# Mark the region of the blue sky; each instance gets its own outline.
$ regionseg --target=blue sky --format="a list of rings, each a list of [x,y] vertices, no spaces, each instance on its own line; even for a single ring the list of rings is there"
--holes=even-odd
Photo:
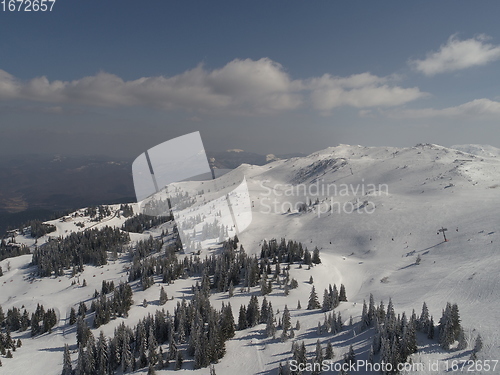
[[[410,146],[422,142],[443,144],[480,143],[500,147],[500,27],[498,22],[499,2],[441,1],[404,2],[400,1],[245,1],[95,1],[57,0],[52,12],[0,12],[0,154],[24,153],[101,154],[131,158],[158,143],[199,129],[208,150],[240,148],[261,153],[309,152],[342,143],[376,146]]]

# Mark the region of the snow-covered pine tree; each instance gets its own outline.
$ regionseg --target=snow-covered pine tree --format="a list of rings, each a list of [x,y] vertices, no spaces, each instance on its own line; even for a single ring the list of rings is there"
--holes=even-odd
[[[76,316],[76,312],[74,308],[72,306],[70,310],[69,325],[74,325],[76,322],[77,317]]]
[[[326,360],[330,360],[334,358],[334,355],[333,346],[331,342],[332,341],[328,341],[325,352],[325,356],[324,356]]]
[[[325,311],[330,311],[333,307],[333,303],[331,295],[327,289],[324,290],[323,298],[322,311],[327,312]]]
[[[425,301],[424,300],[422,307],[422,311],[420,317],[419,316],[417,327],[419,331],[426,333],[428,333],[429,329],[430,320],[429,319],[429,313],[427,305]]]
[[[319,253],[320,253],[318,248],[316,246],[315,249],[313,251],[312,259],[312,263],[316,264],[320,264],[321,262],[320,256]]]
[[[63,366],[62,375],[73,375],[73,373],[71,357],[68,344],[65,344],[64,352],[63,357]]]
[[[318,309],[321,307],[319,303],[317,294],[316,293],[314,285],[313,284],[309,298],[307,309],[310,310],[314,309]]]
[[[266,323],[268,319],[269,309],[268,301],[267,300],[265,296],[264,296],[261,307],[260,319],[259,323]]]
[[[291,328],[291,316],[288,308],[286,304],[283,311],[282,327],[283,331],[282,336],[284,339],[287,339]]]
[[[324,360],[323,351],[319,338],[316,343],[315,351],[315,355],[312,362],[313,368],[312,374],[316,375],[321,373],[323,360]]]
[[[247,320],[246,307],[243,305],[240,306],[238,321],[238,330],[242,330],[248,328]]]
[[[107,340],[104,335],[103,331],[101,331],[96,345],[96,365],[97,373],[100,374],[107,375],[108,373],[109,364],[108,359],[109,361],[109,356]]]
[[[246,312],[247,319],[247,323],[248,327],[253,327],[259,323],[260,319],[260,310],[258,301],[257,296],[253,295],[250,299]]]
[[[168,297],[166,292],[165,291],[163,285],[160,290],[159,304],[162,305],[163,305],[168,301]]]
[[[429,322],[429,325],[428,329],[427,336],[429,339],[434,339],[435,330],[435,326],[434,321],[432,315]]]
[[[347,300],[345,287],[342,283],[341,285],[339,295],[339,301],[342,302],[346,302],[349,300]]]

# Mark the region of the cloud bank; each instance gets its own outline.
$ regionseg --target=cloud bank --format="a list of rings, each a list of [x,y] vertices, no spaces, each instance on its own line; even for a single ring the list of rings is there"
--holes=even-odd
[[[421,60],[410,60],[409,65],[415,70],[428,76],[432,76],[441,73],[451,72],[477,66],[485,65],[493,61],[500,59],[500,46],[485,42],[490,38],[485,35],[480,35],[470,39],[460,40],[453,34],[445,44],[440,47],[439,51],[428,53],[425,59]]]
[[[388,117],[399,119],[414,119],[437,118],[448,118],[452,119],[456,118],[497,119],[500,114],[500,102],[491,100],[486,98],[481,98],[456,106],[439,109],[430,108],[418,109],[396,110],[386,111],[382,113]]]
[[[189,111],[206,112],[268,113],[293,110],[303,107],[324,112],[343,106],[361,108],[397,106],[417,99],[426,95],[417,88],[404,88],[393,84],[394,79],[387,77],[379,77],[366,72],[346,77],[337,77],[326,74],[320,77],[313,77],[305,79],[292,79],[282,65],[267,58],[257,60],[245,59],[235,59],[219,69],[208,70],[202,65],[174,76],[145,77],[134,80],[126,81],[116,75],[104,72],[72,81],[49,80],[43,76],[25,82],[0,69],[0,101],[21,100],[61,105],[67,103],[82,105],[109,107],[121,107],[138,106],[166,110],[180,109]]]

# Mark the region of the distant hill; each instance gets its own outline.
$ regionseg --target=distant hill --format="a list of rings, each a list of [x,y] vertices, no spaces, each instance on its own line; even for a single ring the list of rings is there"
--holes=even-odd
[[[488,145],[470,144],[466,144],[462,145],[454,145],[449,148],[458,150],[464,152],[483,157],[500,157],[500,149],[493,146]]]
[[[101,156],[22,155],[2,158],[0,162],[0,234],[4,232],[8,227],[15,227],[31,219],[49,220],[63,212],[93,205],[133,202],[136,200],[131,169],[132,160],[124,160]],[[221,169],[233,169],[243,164],[263,165],[267,163],[266,156],[237,149],[221,152],[208,152],[208,157],[213,158],[215,167]],[[286,158],[294,156],[300,156],[300,154],[290,154],[288,155],[278,155],[277,158]]]

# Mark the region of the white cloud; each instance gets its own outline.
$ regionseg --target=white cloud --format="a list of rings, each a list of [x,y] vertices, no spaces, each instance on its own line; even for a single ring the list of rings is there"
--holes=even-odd
[[[436,74],[455,71],[475,66],[480,66],[496,60],[500,59],[500,46],[491,44],[486,42],[489,38],[485,35],[480,35],[470,39],[460,40],[453,34],[445,44],[440,47],[439,51],[428,53],[425,59],[421,60],[410,60],[409,63],[414,69],[428,76],[431,76]]]
[[[28,81],[21,81],[4,71],[0,70],[0,100],[8,100],[15,99],[58,104],[71,103],[84,105],[109,107],[140,106],[166,110],[181,109],[197,112],[216,111],[222,112],[266,113],[296,109],[307,104],[320,111],[327,112],[337,107],[348,106],[359,108],[382,106],[396,106],[422,97],[425,93],[420,92],[418,88],[403,88],[390,83],[395,79],[388,77],[380,77],[367,73],[358,74],[347,77],[335,77],[328,74],[303,80],[292,80],[281,65],[267,58],[257,60],[245,59],[235,59],[219,69],[208,71],[202,65],[178,75],[170,77],[147,77],[126,81],[115,75],[103,72],[73,81],[50,81],[45,77],[38,77]]]
[[[308,86],[311,90],[311,97],[314,108],[324,111],[329,111],[336,107],[349,106],[357,108],[397,106],[420,98],[427,95],[416,88],[404,88],[397,86],[389,85],[390,78],[386,77],[380,77],[367,73],[363,73],[345,77],[332,77],[328,73],[319,78],[314,78],[309,80]]]
[[[481,119],[498,118],[500,115],[500,102],[489,100],[491,99],[481,98],[456,106],[440,109],[428,108],[420,109],[398,110],[386,111],[382,113],[390,118],[405,119],[442,118],[472,118]]]

